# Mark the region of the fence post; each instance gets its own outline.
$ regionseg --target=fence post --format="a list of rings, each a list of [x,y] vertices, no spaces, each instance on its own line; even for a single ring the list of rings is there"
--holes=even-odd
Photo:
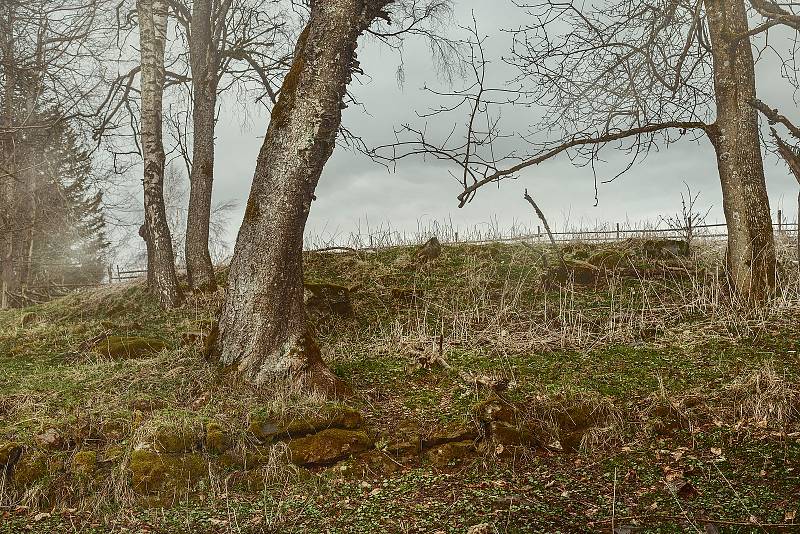
[[[6,290],[6,282],[4,279],[2,282],[2,286],[0,289],[0,309],[7,309],[8,306]]]
[[[108,265],[107,270],[108,275],[109,279],[108,283],[111,284],[113,283],[113,269],[111,265]]]
[[[690,214],[687,219],[688,224],[687,233],[687,244],[691,245],[692,240],[693,236],[693,218],[691,214]]]
[[[541,226],[539,225],[537,225],[537,240],[540,240],[541,238]]]
[[[620,224],[618,221],[616,224],[616,239],[619,240],[620,240],[621,236],[620,228]]]
[[[455,241],[456,243],[459,242],[459,234],[456,230],[455,235]]]
[[[781,233],[782,231],[782,211],[780,208],[777,213],[778,220],[777,218],[778,226],[778,232]]]

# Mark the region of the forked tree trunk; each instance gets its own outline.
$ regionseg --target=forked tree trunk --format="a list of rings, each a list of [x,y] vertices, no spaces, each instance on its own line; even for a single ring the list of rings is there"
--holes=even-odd
[[[715,127],[710,136],[716,152],[723,196],[723,206],[728,227],[727,263],[729,280],[737,295],[748,301],[765,300],[775,288],[776,257],[770,207],[766,188],[759,134],[757,112],[750,104],[756,96],[754,65],[749,39],[732,40],[732,36],[741,36],[748,31],[747,13],[743,0],[705,0],[705,4],[713,56],[714,86],[717,110]]]
[[[229,275],[229,286],[212,352],[223,365],[236,367],[247,379],[256,384],[290,381],[334,395],[346,394],[347,388],[324,364],[305,315],[302,257],[303,232],[319,178],[325,164],[332,153],[340,124],[342,103],[354,64],[357,39],[376,16],[387,16],[382,10],[388,0],[329,0],[312,2],[309,22],[298,40],[292,66],[285,78],[259,157],[243,223],[240,229]]]
[[[141,66],[141,141],[144,163],[144,198],[145,220],[148,242],[148,271],[152,272],[153,284],[152,290],[158,295],[161,305],[166,308],[180,306],[181,295],[176,276],[171,236],[166,217],[163,193],[163,183],[165,159],[162,137],[162,103],[165,78],[164,58],[167,26],[167,4],[161,0],[136,0],[140,32]]]
[[[193,290],[212,291],[216,288],[213,266],[209,251],[209,233],[214,165],[215,110],[216,112],[219,58],[212,25],[213,0],[194,0],[189,45],[193,92],[193,150],[185,248],[188,283]]]

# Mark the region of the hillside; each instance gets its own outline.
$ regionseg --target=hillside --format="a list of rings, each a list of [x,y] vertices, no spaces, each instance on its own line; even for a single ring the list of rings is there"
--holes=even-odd
[[[163,312],[139,283],[109,285],[31,308],[0,313],[0,532],[461,532],[480,524],[473,532],[611,532],[666,532],[701,531],[710,523],[722,533],[791,529],[800,505],[800,285],[795,266],[786,261],[781,293],[763,310],[731,302],[725,291],[721,252],[712,244],[699,244],[686,259],[636,240],[614,245],[565,244],[568,273],[559,273],[556,256],[540,246],[508,244],[446,246],[438,259],[422,264],[410,246],[370,252],[307,253],[306,260],[307,299],[326,361],[357,393],[342,404],[304,398],[291,391],[253,390],[204,359],[204,344],[223,294],[193,296],[179,311]]]

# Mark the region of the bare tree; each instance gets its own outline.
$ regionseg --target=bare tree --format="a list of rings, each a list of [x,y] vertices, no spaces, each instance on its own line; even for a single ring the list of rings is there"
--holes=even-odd
[[[158,295],[161,305],[168,308],[180,306],[182,298],[176,275],[172,242],[164,205],[164,183],[165,155],[162,136],[163,91],[166,78],[164,62],[167,28],[168,8],[163,0],[137,0],[137,10],[139,21],[141,64],[141,142],[144,165],[144,194],[145,224],[143,234],[148,247],[148,278],[152,277],[152,290]]]
[[[22,158],[19,153],[29,136],[37,136],[68,121],[78,125],[91,118],[86,109],[97,83],[98,50],[103,29],[104,2],[97,0],[5,0],[0,5],[0,80],[2,84],[0,130],[0,266],[3,296],[6,289],[13,289],[20,285],[31,255],[33,236],[41,214],[35,199],[40,173],[41,158]],[[8,304],[4,297],[0,307]]]
[[[800,185],[800,154],[797,149],[788,144],[778,133],[774,127],[770,127],[770,132],[776,146],[778,155],[783,159]],[[783,125],[787,129],[791,136],[795,138],[796,142],[800,142],[800,129],[789,119],[775,108],[771,108],[763,102],[756,99],[750,103],[756,109],[767,118],[768,122],[773,126],[779,124]],[[797,245],[798,268],[800,269],[800,191],[798,194],[798,212]]]
[[[308,23],[298,39],[291,68],[284,79],[258,159],[251,191],[230,268],[228,290],[212,348],[212,355],[224,365],[234,367],[250,381],[256,384],[289,381],[333,395],[342,395],[349,389],[325,365],[305,315],[302,258],[303,232],[320,175],[333,150],[340,127],[344,99],[353,72],[359,70],[356,49],[358,38],[378,20],[389,21],[391,0],[330,0],[311,2]]]
[[[729,231],[727,259],[730,284],[741,298],[756,300],[767,298],[775,286],[776,259],[769,204],[764,177],[758,118],[750,103],[756,96],[753,48],[772,26],[790,23],[786,17],[773,19],[750,29],[745,0],[667,0],[665,4],[647,0],[615,0],[602,5],[546,0],[517,4],[526,12],[526,24],[514,31],[513,47],[507,62],[519,71],[513,84],[494,89],[485,83],[487,62],[483,55],[483,39],[473,27],[475,83],[463,90],[437,94],[457,101],[432,110],[437,115],[458,111],[468,116],[463,136],[454,131],[439,141],[424,129],[406,125],[398,143],[378,148],[375,155],[389,161],[418,154],[431,155],[456,165],[463,190],[459,196],[460,207],[471,201],[483,186],[518,176],[523,170],[563,154],[594,170],[602,149],[612,148],[630,153],[629,163],[612,181],[655,147],[668,145],[683,137],[707,138],[715,150]],[[544,116],[528,133],[504,132],[499,118],[503,108],[511,104],[543,108]],[[516,147],[509,150],[507,135],[531,144],[533,150],[522,153]],[[540,139],[552,131],[560,137],[553,142]]]
[[[276,100],[275,77],[284,72],[289,60],[285,55],[276,34],[281,25],[274,21],[270,9],[276,0],[193,0],[190,5],[180,0],[173,0],[171,4],[176,18],[183,26],[188,36],[189,67],[191,72],[192,140],[192,152],[190,160],[190,188],[185,255],[189,286],[195,290],[212,290],[216,288],[213,266],[209,249],[209,234],[214,168],[214,144],[218,94],[231,85],[219,87],[226,75],[231,78],[231,83],[246,85],[255,78],[272,105]],[[277,58],[272,55],[273,49],[277,51]]]

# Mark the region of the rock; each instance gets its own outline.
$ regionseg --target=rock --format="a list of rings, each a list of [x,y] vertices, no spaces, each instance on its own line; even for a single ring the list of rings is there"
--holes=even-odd
[[[421,444],[423,451],[440,445],[453,442],[460,442],[473,441],[478,438],[478,434],[476,430],[463,428],[459,428],[448,431],[431,435],[429,438],[422,440]]]
[[[116,445],[111,445],[103,452],[101,463],[108,464],[115,463],[121,461],[124,457],[126,450],[122,446]]]
[[[645,239],[640,242],[642,252],[644,257],[652,259],[667,259],[675,257],[688,257],[690,253],[690,249],[689,245],[685,240],[663,239]]]
[[[269,448],[265,447],[258,447],[252,450],[241,451],[230,449],[221,454],[218,461],[221,466],[229,470],[251,470],[269,464],[271,456]]]
[[[142,494],[153,494],[161,492],[171,495],[183,493],[196,487],[198,483],[206,478],[208,473],[208,467],[204,458],[198,453],[182,454],[160,453],[154,451],[144,450],[134,450],[131,455],[129,466],[132,478],[132,486],[135,492]]]
[[[446,467],[460,463],[464,460],[475,456],[475,447],[473,441],[458,442],[446,443],[428,451],[427,456],[433,465],[437,467]]]
[[[497,444],[507,447],[511,446],[534,447],[542,445],[541,441],[531,430],[515,426],[504,422],[495,421],[490,424],[490,435],[492,440]]]
[[[350,289],[341,285],[325,282],[307,282],[303,285],[306,291],[305,298],[306,305],[323,312],[331,313],[345,317],[352,317],[354,313],[351,300]]]
[[[22,487],[27,487],[37,482],[45,477],[48,472],[47,458],[42,452],[35,452],[33,454],[24,454],[14,467],[13,474],[13,481],[15,485]]]
[[[62,448],[64,444],[64,440],[60,433],[55,428],[51,428],[33,438],[36,444],[43,448],[50,450],[57,450]]]
[[[394,442],[388,443],[382,450],[391,455],[402,457],[416,455],[422,452],[422,443],[420,439]]]
[[[230,449],[232,445],[232,439],[227,435],[219,424],[215,422],[210,422],[206,425],[205,436],[205,446],[206,450],[214,454],[221,454]]]
[[[565,260],[565,264],[573,282],[579,285],[591,286],[595,285],[604,274],[604,269],[599,268],[585,261],[576,259],[569,260]]]
[[[98,464],[98,457],[95,451],[86,450],[77,452],[73,457],[71,464],[71,471],[80,477],[90,477],[96,473]]]
[[[19,460],[23,451],[23,447],[20,443],[14,442],[11,442],[0,445],[0,470],[8,472],[12,469]]]
[[[271,421],[265,421],[257,416],[252,417],[249,429],[254,436],[262,442],[268,442],[280,439],[292,439],[309,435],[330,428],[353,430],[361,427],[363,421],[359,412],[346,406],[335,405],[323,408],[321,412],[310,417],[293,419],[285,425],[279,425]]]
[[[288,444],[291,462],[297,465],[309,465],[330,464],[349,457],[354,454],[368,450],[374,446],[374,442],[365,432],[337,429],[329,429],[301,438],[291,440]]]
[[[201,448],[201,440],[196,430],[189,428],[163,428],[158,430],[153,439],[153,445],[156,452],[173,453],[191,452]]]
[[[167,348],[167,344],[163,341],[155,338],[140,337],[110,336],[97,343],[92,349],[92,351],[112,359],[130,359],[145,358],[156,354]]]

